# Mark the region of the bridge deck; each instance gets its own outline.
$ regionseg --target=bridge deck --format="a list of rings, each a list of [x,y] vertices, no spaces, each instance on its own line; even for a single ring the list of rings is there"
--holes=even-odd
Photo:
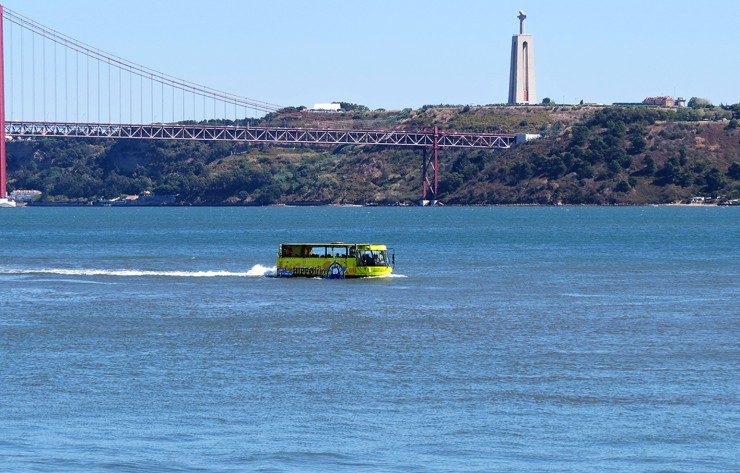
[[[15,137],[133,138],[142,139],[226,141],[254,142],[284,144],[321,144],[325,145],[342,144],[431,147],[435,145],[435,133],[431,131],[371,130],[356,130],[262,127],[249,127],[206,125],[182,125],[156,124],[146,125],[124,124],[92,124],[7,121],[5,126],[6,136]],[[515,135],[503,134],[457,133],[439,132],[436,136],[439,148],[477,148],[500,149],[510,148],[515,141]]]

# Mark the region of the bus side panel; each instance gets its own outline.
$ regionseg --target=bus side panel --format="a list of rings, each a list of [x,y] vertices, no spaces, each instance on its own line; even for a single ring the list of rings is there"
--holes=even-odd
[[[327,275],[330,267],[335,261],[345,269],[344,277],[351,277],[356,275],[356,266],[354,258],[332,258],[300,257],[279,257],[277,261],[277,269],[278,275],[281,275],[282,270],[286,270],[290,272],[293,277],[323,277]]]

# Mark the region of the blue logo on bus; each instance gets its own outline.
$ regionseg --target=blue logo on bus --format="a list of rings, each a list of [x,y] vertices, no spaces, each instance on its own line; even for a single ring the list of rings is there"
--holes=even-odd
[[[327,267],[327,275],[324,277],[327,279],[343,279],[347,268],[338,263],[335,259],[331,265]]]

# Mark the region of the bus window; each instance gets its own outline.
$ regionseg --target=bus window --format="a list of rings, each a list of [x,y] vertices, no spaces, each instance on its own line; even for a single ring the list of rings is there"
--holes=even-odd
[[[386,252],[384,251],[375,251],[375,264],[378,266],[385,266],[387,265],[387,261]]]
[[[373,266],[375,265],[373,253],[371,250],[360,250],[358,254],[358,265],[365,266]]]
[[[310,247],[311,251],[310,252],[310,257],[330,258],[334,257],[333,256],[333,247],[317,246],[314,247]]]
[[[334,247],[334,257],[337,258],[345,258],[347,255],[347,248],[345,247]]]

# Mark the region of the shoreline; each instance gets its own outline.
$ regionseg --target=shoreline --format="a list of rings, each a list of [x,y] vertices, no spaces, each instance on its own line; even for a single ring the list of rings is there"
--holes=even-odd
[[[245,207],[284,207],[288,208],[311,207],[362,208],[383,207],[423,207],[418,205],[404,204],[391,205],[375,204],[317,204],[313,203],[299,204],[244,205],[228,205],[206,204],[198,205],[194,204],[146,205],[137,204],[131,205],[94,205],[89,203],[69,202],[71,203],[59,202],[39,203],[19,202],[16,207],[82,207],[105,208],[136,208],[171,207],[175,208],[182,207],[203,207],[224,208],[233,207],[238,208]],[[457,208],[464,207],[692,207],[696,208],[707,207],[740,207],[740,202],[735,200],[724,203],[662,203],[656,204],[652,203],[636,204],[474,204],[466,205],[444,204],[433,206],[436,207],[453,207]]]

